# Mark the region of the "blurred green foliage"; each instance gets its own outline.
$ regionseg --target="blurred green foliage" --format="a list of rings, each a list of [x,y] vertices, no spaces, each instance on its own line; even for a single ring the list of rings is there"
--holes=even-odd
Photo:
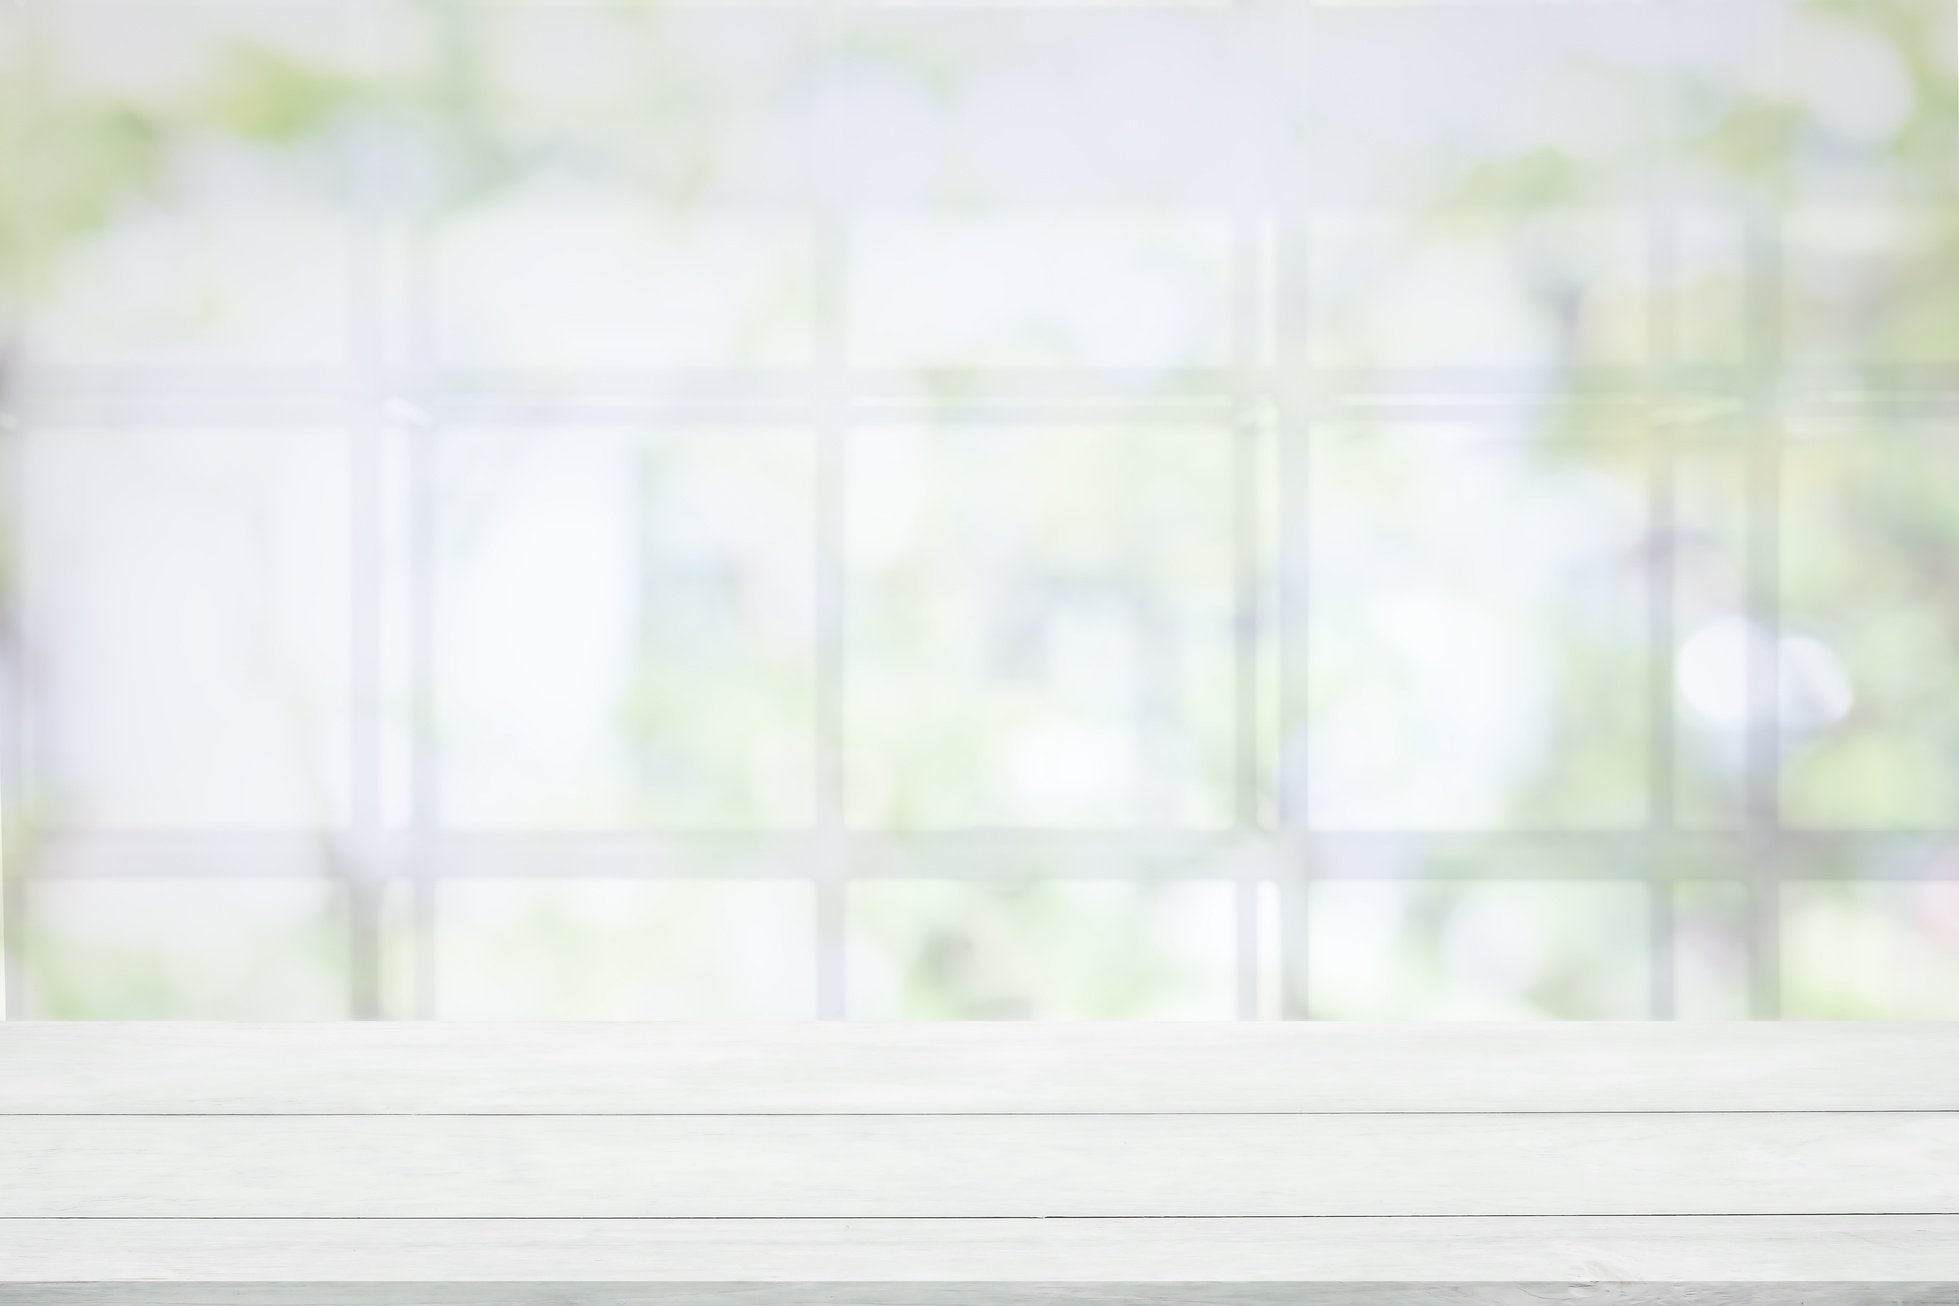
[[[1907,0],[1813,0],[1791,16],[1862,33],[1902,74],[1910,108],[1881,141],[1848,141],[1802,96],[1711,76],[1661,88],[1700,129],[1663,147],[1731,184],[1738,201],[1833,213],[1809,188],[1833,167],[1916,224],[1834,269],[1785,244],[1781,296],[1755,282],[1747,259],[1684,279],[1672,304],[1682,340],[1721,312],[1735,314],[1742,355],[1712,364],[1678,358],[1669,385],[1730,384],[1740,416],[1672,426],[1663,444],[1646,410],[1600,402],[1593,363],[1650,329],[1639,297],[1591,302],[1556,270],[1538,281],[1552,335],[1540,390],[1495,439],[1528,450],[1522,472],[1455,543],[1436,524],[1461,484],[1405,430],[1365,428],[1318,466],[1314,494],[1420,548],[1383,550],[1407,570],[1379,577],[1391,608],[1335,608],[1333,671],[1309,674],[1302,710],[1277,724],[1287,765],[1266,757],[1255,811],[1312,796],[1274,791],[1312,765],[1319,717],[1375,700],[1398,731],[1423,731],[1421,667],[1399,682],[1393,656],[1362,637],[1424,603],[1476,603],[1475,534],[1505,531],[1603,483],[1632,503],[1681,488],[1656,449],[1732,450],[1747,477],[1774,477],[1779,505],[1734,501],[1740,521],[1658,520],[1526,593],[1490,647],[1532,647],[1538,692],[1490,711],[1528,715],[1514,748],[1411,734],[1412,766],[1499,767],[1475,822],[1504,830],[1566,825],[1643,830],[1655,803],[1736,829],[1761,813],[1729,746],[1701,746],[1707,734],[1764,729],[1655,710],[1647,588],[1665,567],[1682,605],[1663,616],[1677,643],[1748,604],[1772,609],[1823,681],[1771,689],[1785,720],[1753,762],[1777,766],[1771,793],[1787,826],[1871,833],[1788,851],[1784,999],[1791,1015],[1953,1014],[1959,986],[1959,918],[1941,885],[1866,884],[1886,833],[1959,827],[1959,493],[1946,416],[1897,402],[1842,404],[1814,431],[1759,416],[1814,393],[1781,363],[1872,398],[1948,383],[1959,365],[1959,90],[1940,8]],[[1108,605],[1151,636],[1140,653],[1186,664],[1139,674],[1132,744],[1173,778],[1146,793],[1142,823],[1228,828],[1236,807],[1230,560],[1237,513],[1222,444],[1137,434],[1127,438],[983,443],[928,470],[929,503],[902,557],[853,571],[846,740],[854,819],[876,828],[957,827],[975,810],[1015,824],[1010,741],[1074,709],[1043,652],[983,647],[1013,604]],[[58,36],[16,33],[5,59],[15,161],[0,170],[6,280],[52,295],[71,250],[169,200],[184,160],[212,145],[345,167],[357,141],[399,152],[439,213],[466,211],[542,167],[624,170],[673,194],[711,195],[727,108],[714,72],[662,53],[660,7],[638,10],[627,30],[648,64],[630,104],[568,102],[555,139],[499,99],[494,64],[527,35],[461,3],[402,6],[428,39],[416,58],[377,73],[244,37],[210,50],[195,76],[119,91],[61,85]],[[869,1005],[904,1016],[1229,1014],[1229,911],[1187,886],[1148,882],[1082,891],[1004,858],[998,884],[869,885],[852,908],[853,968],[878,978]],[[1492,985],[1504,1014],[1619,1015],[1648,932],[1606,899],[1490,915],[1452,882],[1505,879],[1515,853],[1496,842],[1445,867],[1417,862],[1369,884],[1394,977],[1354,999],[1357,1014],[1420,1014]],[[802,670],[761,679],[694,648],[684,618],[646,644],[614,715],[623,744],[701,825],[741,828],[762,819],[751,776],[674,774],[807,701]],[[1449,176],[1405,238],[1417,245],[1494,237],[1592,205],[1625,161],[1536,149]],[[173,1014],[168,953],[49,937],[33,961],[49,1014]],[[588,947],[582,919],[541,900],[528,920],[501,915],[475,953],[548,954],[561,969]],[[644,945],[708,951],[743,927],[700,906],[702,927],[665,917]],[[1595,923],[1518,973],[1510,930],[1557,935],[1563,910]],[[1076,810],[1085,825],[1126,824],[1136,813],[1103,795]],[[1677,734],[1670,793],[1652,794],[1660,730]],[[1267,614],[1256,658],[1298,672]],[[1191,915],[1216,929],[1206,958],[1173,926]],[[1767,292],[1773,341],[1748,338],[1749,313]],[[1459,678],[1464,649],[1435,645],[1428,666]],[[10,848],[18,862],[33,833],[16,810]],[[962,393],[956,370],[936,378],[941,401]],[[1722,590],[1713,573],[1746,573],[1742,594]],[[971,611],[938,612],[964,582]],[[1069,824],[1059,807],[1033,823]]]

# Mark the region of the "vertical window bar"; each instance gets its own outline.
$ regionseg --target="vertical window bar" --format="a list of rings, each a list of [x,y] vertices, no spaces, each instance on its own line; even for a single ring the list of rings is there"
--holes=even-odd
[[[820,1019],[843,1019],[846,1014],[844,963],[847,860],[844,778],[845,608],[845,493],[849,411],[846,378],[844,299],[848,269],[848,248],[843,214],[827,210],[816,215],[814,237],[814,419],[817,458],[815,496],[816,625],[815,816],[818,832],[813,873],[816,901],[816,1010]]]
[[[1645,422],[1649,451],[1649,548],[1651,623],[1649,659],[1649,807],[1651,836],[1645,853],[1649,898],[1649,1011],[1654,1019],[1673,1019],[1677,1013],[1675,978],[1677,936],[1671,856],[1675,848],[1677,767],[1674,709],[1673,664],[1678,640],[1676,626],[1676,539],[1677,533],[1675,419],[1677,344],[1675,333],[1676,263],[1674,223],[1664,205],[1648,213],[1646,275],[1652,372]]]
[[[1234,826],[1242,839],[1257,830],[1260,779],[1257,682],[1259,629],[1259,488],[1257,483],[1260,406],[1259,399],[1259,294],[1262,276],[1257,216],[1243,211],[1233,216],[1231,240],[1232,471],[1232,547],[1234,582],[1232,637],[1234,664]],[[1236,1011],[1240,1020],[1259,1017],[1260,940],[1257,868],[1247,860],[1239,866],[1235,886]]]
[[[1281,830],[1284,865],[1280,882],[1283,1014],[1286,1019],[1310,1019],[1307,916],[1311,909],[1311,766],[1302,707],[1306,697],[1303,688],[1310,673],[1310,535],[1305,506],[1311,501],[1311,420],[1296,395],[1291,375],[1306,376],[1311,363],[1306,325],[1311,289],[1308,277],[1312,208],[1308,206],[1290,217],[1289,240],[1273,254],[1272,278],[1277,290],[1275,317],[1285,365],[1271,395],[1276,430],[1273,499],[1277,516],[1275,656],[1278,666],[1276,815]]]
[[[426,415],[403,403],[409,446],[410,488],[408,560],[409,584],[409,677],[412,718],[410,735],[409,824],[412,850],[410,1008],[416,1019],[433,1019],[437,1006],[435,965],[436,897],[434,843],[439,821],[435,623],[436,585],[436,426]]]
[[[25,595],[27,510],[25,432],[9,389],[19,382],[9,360],[0,356],[0,522],[11,563],[0,608],[0,825],[0,1013],[3,1019],[24,1019],[28,1014],[26,966],[27,885],[26,720],[31,696]],[[22,205],[10,205],[0,215],[0,238],[10,247],[16,327],[23,339],[30,331],[29,301],[34,288],[38,236]],[[37,106],[26,78],[4,92],[4,121],[0,121],[0,166],[16,177],[27,175]],[[0,0],[0,24],[13,28],[16,39],[26,39],[33,24],[28,0]]]
[[[437,891],[436,835],[439,825],[439,783],[436,625],[438,522],[437,428],[433,414],[399,393],[387,401],[392,435],[401,442],[405,478],[406,696],[409,704],[407,737],[406,822],[408,834],[407,1005],[411,1019],[432,1019],[439,1010],[436,971]],[[411,378],[435,376],[435,290],[431,224],[437,219],[420,207],[406,218],[402,249],[404,348]]]
[[[1750,864],[1748,869],[1751,1011],[1758,1018],[1775,1019],[1780,1011],[1779,776],[1780,726],[1778,701],[1780,684],[1779,537],[1781,462],[1781,367],[1782,255],[1778,219],[1771,209],[1753,213],[1748,225],[1747,320],[1751,391],[1748,410],[1757,426],[1748,433],[1746,566],[1751,623],[1756,635],[1748,644],[1749,726],[1746,744],[1749,796]]]
[[[8,578],[0,620],[1,657],[0,716],[5,735],[0,736],[0,869],[0,988],[4,988],[4,1020],[25,1019],[28,1013],[25,970],[27,850],[24,769],[24,717],[29,698],[26,661],[26,624],[22,596],[25,556],[24,430],[15,414],[0,409],[0,509],[5,515],[13,575]]]
[[[1305,516],[1311,479],[1310,422],[1295,387],[1310,378],[1309,317],[1312,289],[1308,275],[1315,204],[1309,178],[1306,201],[1283,207],[1268,270],[1274,299],[1271,310],[1273,367],[1270,406],[1275,430],[1272,503],[1276,515],[1274,656],[1276,661],[1276,740],[1274,814],[1280,833],[1281,861],[1278,880],[1281,1019],[1311,1019],[1307,922],[1311,906],[1311,772],[1301,708],[1310,665],[1309,533]],[[1304,19],[1304,75],[1309,79],[1316,73],[1319,0],[1300,0]],[[1262,23],[1252,27],[1259,51],[1269,52],[1285,47],[1266,38]],[[1279,18],[1286,12],[1282,6],[1260,5],[1256,12]],[[1266,69],[1258,85],[1277,85],[1272,69]]]
[[[1259,941],[1256,1002],[1256,1013],[1259,1019],[1275,1019],[1283,1017],[1284,977],[1280,965],[1284,904],[1280,882],[1267,878],[1256,881],[1255,914]]]
[[[1281,979],[1280,1015],[1283,1020],[1312,1020],[1308,940],[1309,913],[1312,907],[1311,891],[1314,882],[1312,852],[1305,839],[1290,841],[1286,848],[1277,887],[1279,918],[1277,933],[1280,952],[1279,972]]]
[[[350,345],[357,378],[357,400],[349,437],[350,580],[349,649],[350,682],[349,781],[351,844],[345,875],[350,927],[349,1012],[358,1019],[375,1019],[381,1014],[379,867],[381,732],[382,426],[374,405],[381,390],[381,314],[379,235],[373,174],[364,136],[355,144],[350,240]],[[347,12],[363,68],[377,66],[373,5],[363,3]]]

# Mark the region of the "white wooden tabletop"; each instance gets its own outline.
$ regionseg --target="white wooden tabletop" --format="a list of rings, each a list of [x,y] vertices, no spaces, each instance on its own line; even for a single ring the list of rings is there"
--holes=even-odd
[[[552,1025],[108,1025],[0,1024],[0,1303],[459,1303],[619,1303],[901,1306],[1076,1301],[1262,1306],[1561,1298],[1676,1303],[1959,1302],[1959,1025]]]

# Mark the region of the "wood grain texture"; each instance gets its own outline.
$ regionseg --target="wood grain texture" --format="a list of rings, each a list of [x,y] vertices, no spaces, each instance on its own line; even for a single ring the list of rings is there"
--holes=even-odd
[[[1959,1285],[1948,1283],[1748,1283],[1640,1284],[1577,1282],[1494,1284],[1403,1283],[1209,1284],[1062,1283],[832,1284],[565,1284],[559,1283],[441,1284],[412,1280],[387,1284],[120,1284],[0,1285],[0,1306],[1542,1306],[1553,1302],[1576,1306],[1959,1306]]]
[[[183,1026],[0,1026],[0,1306],[573,1306],[1526,1306],[1548,1300],[1616,1306],[1959,1306],[1959,1026]]]
[[[1959,1110],[1959,1025],[1737,1024],[1338,1025],[1334,1024],[1044,1025],[451,1025],[407,1024],[277,1025],[0,1023],[0,1113],[367,1114],[566,1113],[846,1113],[1710,1111]]]
[[[837,1217],[1767,1214],[1959,1214],[1959,1113],[1903,1113],[1062,1116],[0,1117],[0,1216],[225,1217]]]
[[[208,1283],[380,1282],[747,1283],[1128,1283],[1401,1282],[1414,1273],[1461,1283],[1558,1282],[1959,1281],[1959,1217],[1589,1217],[1585,1218],[797,1220],[0,1220],[0,1264],[13,1282],[193,1280]]]

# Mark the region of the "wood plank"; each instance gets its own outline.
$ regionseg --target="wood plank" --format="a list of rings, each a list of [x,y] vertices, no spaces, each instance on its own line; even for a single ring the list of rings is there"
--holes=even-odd
[[[1283,1216],[1959,1213],[1959,1113],[1763,1113],[1753,1114],[1102,1116],[131,1117],[0,1117],[0,1216],[243,1217],[650,1217]]]
[[[1610,1283],[1400,1284],[1361,1283],[1241,1284],[1020,1283],[1016,1284],[835,1284],[816,1289],[804,1284],[455,1284],[414,1280],[384,1284],[126,1284],[0,1285],[0,1306],[1538,1306],[1560,1300],[1592,1306],[1959,1306],[1959,1286],[1945,1282],[1899,1283],[1854,1282],[1641,1284]]]
[[[611,1283],[986,1283],[1622,1282],[1959,1281],[1959,1217],[1770,1217],[925,1220],[0,1220],[0,1282],[352,1283],[401,1281]]]
[[[101,1112],[334,1114],[619,1113],[1267,1112],[1959,1110],[1959,1024],[1725,1024],[1352,1025],[1295,1023],[1182,1025],[452,1025],[363,1023],[304,1025],[0,1024],[0,1114]]]

